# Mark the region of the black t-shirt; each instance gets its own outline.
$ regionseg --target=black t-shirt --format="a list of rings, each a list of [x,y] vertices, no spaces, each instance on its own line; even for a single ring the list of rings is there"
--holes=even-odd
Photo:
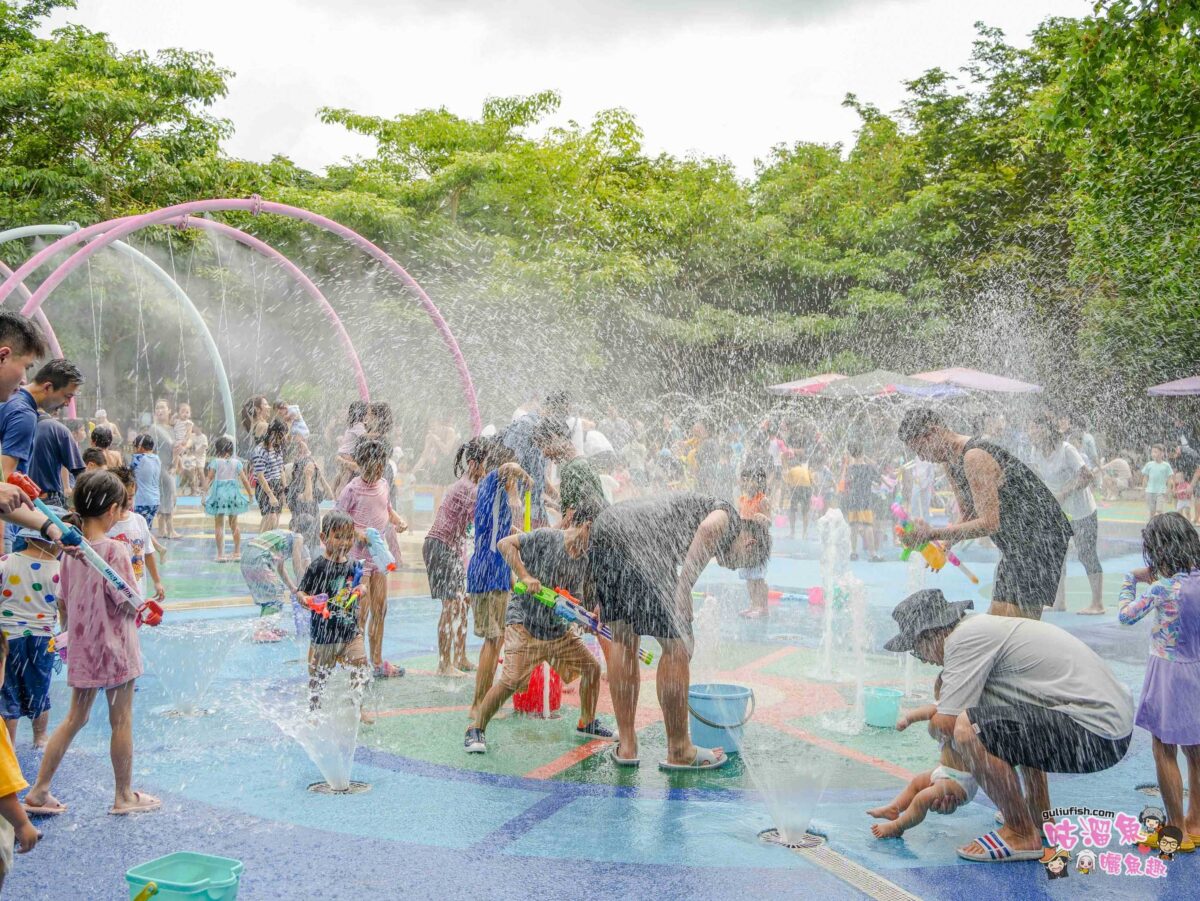
[[[847,472],[847,499],[846,506],[849,511],[859,511],[872,509],[872,494],[874,486],[878,479],[878,470],[873,466],[866,463],[857,463],[849,466]]]
[[[1196,472],[1197,468],[1200,468],[1200,453],[1186,446],[1181,447],[1179,455],[1171,461],[1174,469],[1178,473],[1183,477],[1190,480]]]
[[[311,616],[310,641],[315,645],[342,643],[352,640],[358,631],[358,601],[344,608],[333,602],[340,590],[349,590],[354,580],[356,570],[361,564],[349,561],[340,563],[323,556],[312,561],[302,577],[299,587],[301,592],[310,595],[327,594],[330,600],[327,608],[331,614],[328,619],[315,613]]]

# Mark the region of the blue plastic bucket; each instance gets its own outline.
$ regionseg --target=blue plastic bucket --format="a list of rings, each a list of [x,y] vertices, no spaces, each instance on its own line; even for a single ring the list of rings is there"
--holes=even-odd
[[[722,747],[728,753],[738,753],[741,749],[744,725],[752,718],[755,704],[753,691],[746,687],[731,684],[708,683],[692,685],[688,690],[691,739],[700,748]]]
[[[882,687],[865,687],[863,691],[866,724],[873,727],[894,729],[899,713],[900,702],[903,692],[897,689]]]
[[[233,901],[237,898],[239,881],[244,865],[237,860],[198,853],[181,851],[132,867],[126,874],[131,899],[135,899],[150,881],[157,885],[156,901]]]

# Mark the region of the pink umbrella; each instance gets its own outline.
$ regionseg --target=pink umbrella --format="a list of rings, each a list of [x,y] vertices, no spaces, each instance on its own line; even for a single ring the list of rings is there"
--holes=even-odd
[[[937,384],[947,384],[966,389],[977,391],[1007,393],[1034,393],[1042,391],[1042,386],[969,368],[957,367],[913,374],[913,378]]]
[[[827,373],[789,382],[768,386],[767,391],[773,394],[786,396],[793,395],[817,395],[833,382],[847,377],[836,373]]]
[[[1158,396],[1185,396],[1200,395],[1200,375],[1198,375],[1160,384],[1147,389],[1147,394]]]

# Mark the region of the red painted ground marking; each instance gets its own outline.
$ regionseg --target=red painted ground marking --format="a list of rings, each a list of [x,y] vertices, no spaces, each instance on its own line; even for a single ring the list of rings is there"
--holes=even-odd
[[[736,675],[746,675],[754,673],[779,660],[787,657],[797,652],[799,648],[793,647],[785,647],[768,654],[763,657],[742,666],[733,671]]]
[[[910,781],[915,774],[893,763],[858,751],[831,740],[813,734],[784,722],[773,711],[765,713],[763,719],[769,724],[783,732],[814,746],[837,754],[847,759],[871,766],[905,781]]]
[[[574,748],[555,759],[526,773],[524,777],[534,779],[548,779],[605,749],[611,746],[611,742],[599,740],[594,740]]]
[[[375,712],[370,713],[376,718],[381,718],[412,715],[445,713],[471,710],[469,705],[455,706],[430,707],[416,708],[401,708]]]

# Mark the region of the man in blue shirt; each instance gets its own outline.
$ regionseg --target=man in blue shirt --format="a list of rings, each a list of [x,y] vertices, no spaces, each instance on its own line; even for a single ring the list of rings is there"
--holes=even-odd
[[[5,478],[13,471],[28,472],[34,452],[38,421],[38,409],[50,414],[59,410],[74,398],[83,379],[78,366],[62,358],[46,362],[27,385],[20,387],[0,409],[0,442],[2,446]],[[69,441],[70,433],[59,423]]]

